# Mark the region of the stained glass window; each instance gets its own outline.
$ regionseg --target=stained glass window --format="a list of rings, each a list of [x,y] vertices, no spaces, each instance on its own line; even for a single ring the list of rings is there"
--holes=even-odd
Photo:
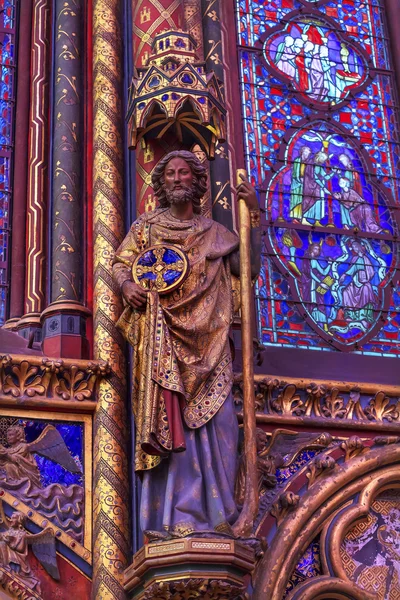
[[[260,338],[264,344],[326,350],[338,349],[385,356],[399,356],[400,294],[396,281],[399,265],[399,141],[393,75],[381,0],[312,1],[302,0],[236,0],[242,103],[247,165],[252,181],[259,190],[265,212],[263,265],[257,289]]]
[[[2,0],[0,12],[0,63],[1,67],[0,80],[0,326],[4,323],[6,317],[7,295],[9,279],[8,274],[9,248],[10,238],[10,201],[12,189],[12,153],[15,83],[15,35],[16,13],[16,0]]]

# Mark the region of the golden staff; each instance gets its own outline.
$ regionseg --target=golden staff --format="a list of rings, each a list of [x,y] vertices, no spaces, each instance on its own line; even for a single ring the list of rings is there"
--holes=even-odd
[[[244,501],[241,513],[233,527],[236,536],[249,536],[252,532],[254,521],[258,512],[258,488],[257,465],[256,426],[254,387],[253,349],[251,313],[252,315],[252,282],[251,278],[250,211],[244,199],[239,197],[239,228],[240,250],[241,319],[243,370],[243,419],[244,439],[245,487]],[[237,184],[242,183],[241,175],[247,178],[247,172],[242,169],[237,169]]]

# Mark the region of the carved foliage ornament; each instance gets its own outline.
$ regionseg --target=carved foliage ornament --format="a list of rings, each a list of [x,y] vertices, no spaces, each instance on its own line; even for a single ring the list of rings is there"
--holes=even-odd
[[[155,583],[148,588],[141,600],[193,600],[197,599],[208,600],[248,600],[249,596],[244,590],[242,586],[240,586],[220,580],[193,579],[179,581]]]
[[[332,419],[346,421],[352,420],[355,426],[358,422],[369,423],[397,423],[400,417],[400,400],[395,388],[387,391],[377,389],[375,393],[369,389],[365,391],[359,387],[349,385],[342,382],[306,382],[302,380],[281,381],[270,377],[256,376],[255,393],[257,415],[281,415],[293,417],[314,418],[325,419],[326,424],[332,424]],[[236,376],[233,391],[235,404],[240,407],[242,403],[243,394],[241,376]]]
[[[75,364],[70,361],[44,359],[33,357],[13,357],[6,355],[0,357],[0,394],[16,398],[26,397],[31,398],[42,398],[62,400],[67,401],[71,400],[80,402],[84,400],[95,400],[94,392],[96,381],[110,372],[109,365],[103,361],[90,362],[76,361],[80,364]]]

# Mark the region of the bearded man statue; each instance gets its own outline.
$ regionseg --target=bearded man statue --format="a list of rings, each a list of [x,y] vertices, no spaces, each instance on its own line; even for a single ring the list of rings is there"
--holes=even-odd
[[[115,255],[113,269],[114,279],[123,296],[125,308],[118,325],[133,349],[132,403],[136,430],[135,470],[142,472],[141,527],[150,539],[160,539],[172,536],[180,537],[196,532],[231,532],[231,525],[237,518],[234,491],[237,462],[238,426],[231,392],[233,377],[229,335],[233,314],[231,275],[240,276],[239,238],[220,224],[201,215],[201,199],[207,188],[206,169],[193,153],[177,150],[164,157],[153,171],[152,183],[160,208],[140,216],[132,225],[129,232]],[[138,254],[155,245],[172,245],[186,252],[189,263],[188,275],[177,289],[162,295],[155,291],[150,291],[133,282],[131,266]],[[252,222],[252,275],[256,276],[259,269],[260,244],[259,209],[256,194],[249,182],[243,179],[237,191],[250,207]]]

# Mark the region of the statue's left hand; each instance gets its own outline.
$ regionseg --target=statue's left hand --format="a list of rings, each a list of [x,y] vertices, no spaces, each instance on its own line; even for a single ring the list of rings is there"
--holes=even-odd
[[[250,210],[259,210],[259,206],[257,196],[255,190],[247,178],[240,174],[241,182],[237,187],[236,190],[238,198],[243,198],[247,205]]]

